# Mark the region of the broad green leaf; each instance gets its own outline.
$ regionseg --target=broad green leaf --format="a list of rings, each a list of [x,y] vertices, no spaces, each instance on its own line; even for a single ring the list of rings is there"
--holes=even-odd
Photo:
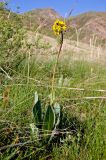
[[[47,109],[44,120],[43,129],[49,131],[47,130],[51,131],[53,129],[55,121],[55,116],[52,106],[49,105],[47,108]]]
[[[54,128],[51,134],[49,141],[50,142],[54,136],[56,131],[56,129],[60,122],[60,105],[57,103],[55,103],[53,108],[55,117],[55,123]]]
[[[38,94],[39,93],[35,92],[35,98],[34,103],[35,105],[38,101]]]
[[[54,110],[56,115],[59,114],[60,116],[60,107],[59,103],[56,102],[54,105]]]
[[[33,112],[35,120],[36,126],[39,128],[41,128],[42,118],[42,114],[41,103],[39,99],[35,104],[33,108]]]
[[[55,103],[54,106],[54,110],[56,117],[55,115],[56,119],[55,122],[56,120],[55,125],[55,130],[58,125],[59,125],[60,121],[60,109],[61,109],[59,104],[57,103]]]

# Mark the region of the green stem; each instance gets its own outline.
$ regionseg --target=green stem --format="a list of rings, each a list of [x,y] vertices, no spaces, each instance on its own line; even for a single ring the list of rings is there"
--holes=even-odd
[[[54,66],[53,71],[52,84],[52,90],[51,94],[52,92],[52,98],[51,103],[52,105],[54,100],[55,94],[55,84],[54,86],[55,82],[55,78],[56,70],[59,58],[61,51],[63,43],[63,32],[61,32],[61,41],[59,49],[57,56],[55,65]]]

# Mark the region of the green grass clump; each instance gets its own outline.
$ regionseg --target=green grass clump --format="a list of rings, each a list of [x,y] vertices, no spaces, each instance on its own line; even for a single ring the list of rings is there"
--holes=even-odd
[[[52,157],[52,159],[71,160],[77,159],[86,160],[92,159],[94,160],[98,159],[103,160],[106,158],[106,146],[105,133],[106,129],[105,124],[106,120],[105,115],[106,111],[106,103],[104,98],[106,91],[105,92],[106,85],[105,81],[106,75],[106,71],[105,67],[90,63],[77,61],[72,62],[66,61],[59,62],[57,70],[55,79],[56,101],[60,103],[63,107],[63,111],[67,117],[63,124],[62,129],[66,129],[65,134],[66,139],[62,139],[60,144],[55,140],[53,144],[52,149],[38,148],[36,146],[36,139],[32,140],[30,132],[30,124],[34,122],[32,111],[33,106],[34,94],[36,90],[38,92],[43,106],[47,105],[49,102],[49,95],[51,90],[52,68],[53,70],[54,61],[45,61],[36,59],[30,60],[30,69],[29,82],[27,75],[27,68],[28,68],[26,59],[24,59],[17,68],[9,70],[9,72],[13,79],[9,80],[4,74],[3,77],[0,88],[0,96],[7,95],[7,100],[1,98],[0,101],[1,108],[0,113],[0,119],[1,123],[0,127],[1,133],[0,141],[1,153],[1,159],[10,158],[21,159],[21,157],[28,159],[37,159],[39,154],[39,159],[46,159]],[[15,144],[19,144],[16,147]],[[101,92],[98,90],[102,90]]]

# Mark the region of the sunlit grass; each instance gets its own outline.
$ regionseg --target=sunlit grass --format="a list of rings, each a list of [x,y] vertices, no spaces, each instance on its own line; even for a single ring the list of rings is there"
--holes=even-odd
[[[69,115],[67,116],[75,118],[80,122],[80,126],[85,127],[84,135],[84,139],[79,139],[79,143],[73,137],[62,145],[61,147],[54,146],[53,152],[49,154],[52,155],[54,159],[73,159],[71,160],[78,159],[84,160],[95,159],[105,159],[106,157],[105,153],[106,149],[105,132],[105,124],[106,120],[105,116],[106,100],[106,85],[105,81],[106,77],[106,70],[104,67],[95,65],[95,64],[87,62],[73,61],[63,61],[58,64],[58,66],[55,78],[56,96],[56,100],[63,106],[64,110]],[[12,77],[14,79],[8,80],[5,75],[0,87],[0,94],[2,98],[4,92],[8,89],[8,99],[6,104],[1,97],[0,103],[1,107],[0,111],[1,131],[2,131],[1,138],[1,148],[8,145],[15,144],[15,140],[18,135],[19,140],[16,143],[23,142],[23,149],[24,151],[24,143],[31,140],[30,133],[29,134],[30,123],[33,123],[32,107],[33,107],[34,92],[38,90],[38,92],[43,104],[47,104],[49,101],[49,96],[51,88],[51,84],[52,72],[54,61],[43,62],[41,59],[41,62],[35,59],[30,65],[29,83],[27,85],[27,65],[25,65],[25,60],[21,63],[18,69],[11,69],[11,72],[14,73]],[[6,157],[9,153],[15,156],[18,151],[21,158],[21,144],[17,147],[7,147],[5,151],[1,153],[1,158]],[[23,150],[23,157],[27,156],[36,157],[36,149],[34,149],[34,145],[31,141],[30,144],[27,144],[27,149],[25,153]],[[41,156],[42,158],[46,156],[44,152]],[[94,68],[92,73],[91,68]],[[73,121],[71,122],[73,126]]]

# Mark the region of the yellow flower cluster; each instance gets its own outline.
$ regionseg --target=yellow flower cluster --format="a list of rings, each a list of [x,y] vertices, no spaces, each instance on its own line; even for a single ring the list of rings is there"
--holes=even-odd
[[[63,32],[66,31],[67,27],[64,21],[57,19],[54,23],[53,27],[52,28],[55,34],[58,35]]]

